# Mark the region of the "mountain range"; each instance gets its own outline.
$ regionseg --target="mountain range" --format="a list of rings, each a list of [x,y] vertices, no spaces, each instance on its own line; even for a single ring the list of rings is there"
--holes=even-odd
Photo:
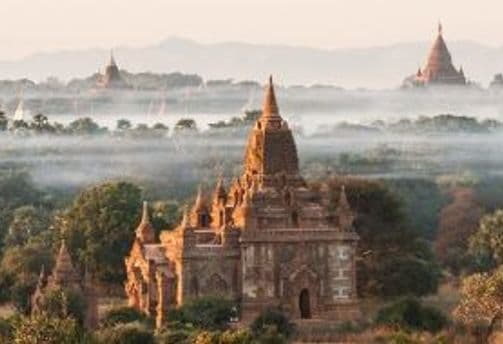
[[[237,42],[228,42],[209,44],[204,44],[178,37],[171,37],[157,44],[143,47],[132,47],[122,46],[114,49],[115,58],[121,68],[133,72],[149,71],[159,73],[180,72],[200,74],[205,80],[232,78],[236,80],[248,80],[263,81],[269,73],[273,73],[279,82],[287,85],[304,84],[331,84],[347,88],[362,88],[377,89],[398,87],[406,76],[413,74],[424,63],[431,43],[425,42],[414,42],[375,47],[348,49],[321,49],[298,46],[253,44]],[[109,58],[109,50],[96,48],[84,50],[72,50],[37,53],[18,60],[0,61],[0,79],[27,78],[40,81],[50,76],[54,76],[64,80],[91,75],[99,69],[102,71]],[[503,47],[492,47],[469,41],[457,41],[449,42],[447,37],[447,42],[456,66],[463,66],[466,76],[471,80],[486,86],[495,74],[503,71]]]

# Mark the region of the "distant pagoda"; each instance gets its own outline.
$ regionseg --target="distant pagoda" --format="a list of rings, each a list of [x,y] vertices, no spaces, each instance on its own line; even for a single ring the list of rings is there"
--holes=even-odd
[[[97,85],[98,88],[113,89],[130,89],[131,87],[123,78],[114,57],[113,52],[111,52],[109,64],[105,67],[105,73],[98,78]]]
[[[418,69],[417,73],[405,79],[404,84],[405,87],[411,87],[433,85],[467,85],[467,81],[462,66],[457,71],[452,62],[452,58],[443,37],[443,31],[442,24],[439,22],[438,29],[438,34],[429,54],[426,65],[422,70]]]

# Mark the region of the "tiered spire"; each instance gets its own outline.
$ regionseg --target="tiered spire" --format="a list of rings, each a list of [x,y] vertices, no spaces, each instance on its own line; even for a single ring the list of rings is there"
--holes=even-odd
[[[355,216],[348,201],[344,184],[341,188],[341,191],[338,204],[336,210],[340,229],[344,231],[353,231],[353,224]]]
[[[223,178],[224,177],[219,177],[215,188],[214,195],[214,199],[215,201],[224,200],[224,202],[227,196],[227,193],[225,189]]]
[[[57,257],[55,266],[53,269],[50,279],[51,284],[54,286],[69,286],[74,285],[80,283],[80,278],[72,263],[71,257],[68,251],[65,240],[63,240]]]
[[[192,208],[192,212],[195,213],[200,213],[206,211],[207,211],[207,207],[206,200],[204,196],[203,190],[201,185],[199,185],[196,200],[193,207]]]
[[[265,88],[262,115],[257,121],[249,137],[245,155],[245,174],[244,179],[249,183],[253,178],[257,183],[258,188],[274,186],[283,187],[288,175],[288,182],[296,183],[300,186],[303,182],[298,172],[298,158],[293,135],[286,122],[281,118],[275,94],[272,77],[270,77],[268,83]],[[283,181],[278,178],[279,174],[283,174]]]
[[[155,232],[150,220],[150,217],[148,209],[148,202],[144,200],[143,205],[142,217],[139,225],[136,230],[136,237],[143,243],[151,243],[155,242]]]
[[[266,118],[271,117],[279,117],[279,110],[276,99],[272,75],[270,75],[268,84],[266,88],[262,112],[262,117]]]
[[[112,66],[117,66],[114,56],[113,49],[111,49],[110,54],[110,61],[109,65]]]

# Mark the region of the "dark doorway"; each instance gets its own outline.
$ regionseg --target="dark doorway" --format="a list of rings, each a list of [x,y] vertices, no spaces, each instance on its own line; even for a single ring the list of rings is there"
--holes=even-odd
[[[302,320],[303,319],[307,319],[311,318],[310,300],[309,293],[308,289],[303,289],[300,294],[299,299],[299,307]]]

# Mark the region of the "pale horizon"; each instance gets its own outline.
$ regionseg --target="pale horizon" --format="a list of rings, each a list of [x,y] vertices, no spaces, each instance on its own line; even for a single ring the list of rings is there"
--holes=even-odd
[[[496,28],[502,23],[500,15],[503,4],[494,0],[477,1],[476,16],[470,16],[475,10],[473,3],[461,3],[451,0],[440,2],[429,0],[413,3],[397,0],[376,1],[366,0],[357,0],[349,2],[318,0],[273,0],[238,1],[222,0],[207,1],[195,0],[146,0],[142,1],[94,0],[55,0],[47,1],[25,0],[4,0],[2,6],[5,14],[0,23],[0,43],[3,47],[0,60],[14,60],[41,52],[118,47],[122,46],[139,47],[155,44],[169,37],[180,37],[207,44],[233,41],[256,44],[276,44],[327,49],[341,49],[391,45],[407,42],[428,41],[433,39],[438,21],[442,21],[446,38],[450,41],[467,40],[494,47],[503,46],[503,39]]]

